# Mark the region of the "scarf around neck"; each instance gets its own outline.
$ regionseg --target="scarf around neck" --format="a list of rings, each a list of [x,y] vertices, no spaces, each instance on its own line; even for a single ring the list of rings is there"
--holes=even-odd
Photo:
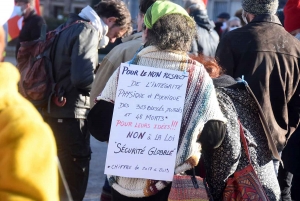
[[[87,7],[83,8],[79,14],[80,17],[86,20],[89,20],[95,29],[98,31],[99,35],[99,40],[101,40],[108,32],[108,27],[98,15],[90,6],[85,6]]]

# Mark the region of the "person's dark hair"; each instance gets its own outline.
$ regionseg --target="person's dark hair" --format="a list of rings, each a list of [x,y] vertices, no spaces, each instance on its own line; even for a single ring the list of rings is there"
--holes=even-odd
[[[139,0],[139,10],[141,14],[145,14],[147,10],[150,6],[153,6],[151,5],[157,1],[155,0]]]
[[[229,14],[225,12],[221,13],[216,17],[219,18],[228,20],[230,18],[230,14]]]
[[[216,78],[220,76],[224,73],[223,69],[219,66],[216,60],[212,57],[205,56],[202,54],[197,55],[199,56],[191,55],[189,56],[194,60],[198,61],[199,63],[203,64],[206,70],[210,76],[212,78]]]
[[[172,14],[161,17],[153,26],[152,29],[148,29],[146,46],[151,45],[155,46],[161,50],[166,50],[168,49],[188,52],[190,50],[192,39],[194,38],[196,30],[195,23],[194,21],[180,14]]]
[[[35,0],[15,0],[15,3],[19,2],[28,3],[32,6],[33,6],[35,2],[33,1]]]
[[[119,0],[103,0],[93,7],[95,8],[94,9],[99,16],[101,17],[110,18],[108,17],[113,17],[117,18],[115,24],[117,26],[121,26],[119,27],[130,29],[131,25],[131,16],[129,11],[126,5],[123,1]]]

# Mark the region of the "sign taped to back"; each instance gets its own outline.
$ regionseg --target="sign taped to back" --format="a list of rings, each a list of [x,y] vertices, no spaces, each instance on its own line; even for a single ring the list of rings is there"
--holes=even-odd
[[[188,78],[188,72],[177,71],[136,65],[131,65],[122,63],[120,67],[119,77],[109,142],[105,168],[105,174],[127,177],[159,180],[172,181],[175,167],[175,163],[183,110]]]

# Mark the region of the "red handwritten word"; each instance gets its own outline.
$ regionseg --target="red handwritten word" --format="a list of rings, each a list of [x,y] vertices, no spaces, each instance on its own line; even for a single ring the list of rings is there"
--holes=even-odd
[[[170,125],[161,125],[155,124],[154,127],[154,129],[171,129]]]
[[[163,125],[155,124],[153,128],[156,129],[166,129],[175,130],[176,126],[178,125],[178,121],[172,121],[172,124],[170,125]]]
[[[136,123],[134,127],[139,128],[150,128],[150,124],[146,123]]]
[[[132,122],[128,122],[117,120],[116,127],[119,126],[123,127],[123,126],[127,127],[131,127],[132,126]]]

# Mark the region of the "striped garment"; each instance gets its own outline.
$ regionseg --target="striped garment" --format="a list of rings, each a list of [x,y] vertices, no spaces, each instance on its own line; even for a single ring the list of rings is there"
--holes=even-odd
[[[133,64],[151,67],[182,71],[186,70],[189,74],[188,82],[184,106],[183,115],[179,139],[178,150],[176,158],[175,174],[182,173],[190,169],[198,163],[200,156],[200,144],[196,142],[202,130],[205,123],[210,120],[217,120],[226,121],[219,107],[214,87],[211,79],[202,64],[199,63],[189,58],[187,54],[179,51],[161,51],[153,46],[148,46],[140,51],[132,61]],[[147,197],[155,194],[167,186],[170,182],[145,179],[119,177],[108,175],[109,182],[112,187],[121,194],[128,197]],[[97,99],[114,103],[117,87],[119,70],[118,68],[110,78],[101,94]]]

